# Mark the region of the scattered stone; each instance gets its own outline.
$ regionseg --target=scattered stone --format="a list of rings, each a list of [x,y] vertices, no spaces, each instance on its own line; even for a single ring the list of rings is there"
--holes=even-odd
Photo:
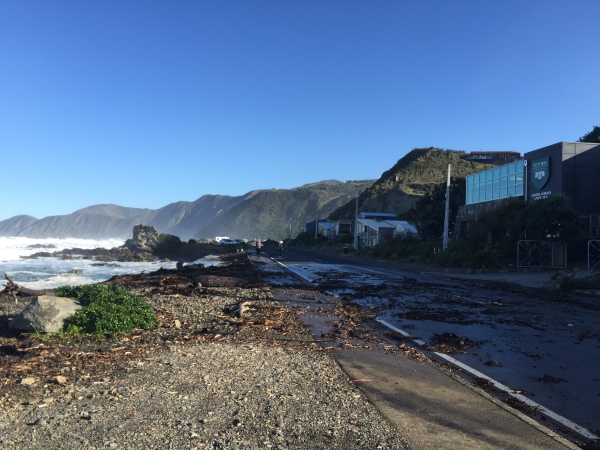
[[[36,383],[37,381],[38,380],[34,377],[26,377],[21,380],[21,384],[23,385],[30,386]]]
[[[9,322],[9,327],[14,329],[34,332],[57,333],[63,326],[65,319],[71,316],[82,307],[79,303],[69,298],[57,297],[47,295],[35,296],[21,313],[16,316],[13,320]]]

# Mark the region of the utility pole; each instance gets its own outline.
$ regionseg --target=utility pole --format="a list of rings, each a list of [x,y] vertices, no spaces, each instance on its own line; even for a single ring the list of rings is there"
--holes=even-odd
[[[447,249],[448,245],[449,223],[449,211],[450,189],[451,167],[451,163],[448,166],[447,184],[446,188],[445,200],[445,218],[444,225],[443,246],[443,250]]]
[[[357,220],[358,212],[358,193],[357,195],[355,205],[355,214],[354,223],[355,227],[354,232],[354,249],[357,250],[358,248],[358,224]]]

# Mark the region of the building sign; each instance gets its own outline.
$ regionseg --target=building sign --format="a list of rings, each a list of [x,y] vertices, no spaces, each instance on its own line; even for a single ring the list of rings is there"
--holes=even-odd
[[[531,165],[532,183],[534,187],[540,190],[545,186],[549,178],[550,172],[550,158],[546,157],[538,160],[534,160]]]
[[[531,199],[535,201],[536,200],[544,199],[548,197],[552,194],[552,191],[544,191],[546,192],[534,193],[530,195]]]

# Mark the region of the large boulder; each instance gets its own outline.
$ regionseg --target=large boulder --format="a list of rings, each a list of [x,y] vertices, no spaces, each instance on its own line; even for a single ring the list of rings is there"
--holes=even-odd
[[[157,246],[159,241],[159,232],[154,226],[135,225],[133,229],[133,239],[128,239],[125,243],[125,247],[135,253],[153,253]]]
[[[34,297],[21,313],[17,314],[9,323],[9,327],[15,329],[24,331],[54,333],[60,331],[64,324],[64,320],[73,315],[82,306],[76,301],[68,298],[43,295]]]

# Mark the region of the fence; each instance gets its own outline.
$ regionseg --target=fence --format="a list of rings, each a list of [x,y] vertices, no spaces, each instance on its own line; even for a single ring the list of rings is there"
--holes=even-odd
[[[600,270],[600,240],[588,240],[588,272],[594,271],[597,266]]]
[[[567,267],[567,259],[566,246],[561,242],[554,242],[538,240],[520,240],[517,245],[517,270],[524,268],[535,268],[539,269],[548,268],[556,269],[560,268],[563,269]]]

